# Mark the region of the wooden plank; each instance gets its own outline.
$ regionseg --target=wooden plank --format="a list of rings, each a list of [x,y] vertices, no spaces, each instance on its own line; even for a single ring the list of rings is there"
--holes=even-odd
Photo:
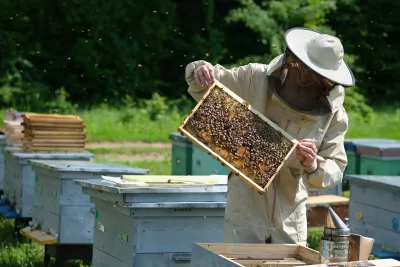
[[[46,146],[47,144],[53,146],[53,145],[66,146],[70,144],[84,145],[89,140],[83,139],[39,139],[34,138],[29,140],[25,139],[27,141],[33,146],[42,146],[42,145]]]
[[[300,265],[306,265],[306,263],[300,260],[294,259],[284,259],[280,260],[264,259],[253,259],[251,260],[248,259],[244,260],[234,260],[235,262],[240,264],[241,266],[250,267],[259,267],[266,266],[270,267],[272,266],[285,267],[290,267]]]
[[[262,114],[256,110],[246,101],[242,99],[218,81],[215,81],[203,97],[197,104],[191,112],[185,119],[182,123],[178,130],[180,132],[187,137],[194,143],[204,150],[213,157],[219,161],[232,172],[238,175],[246,182],[261,194],[266,192],[269,186],[272,182],[290,155],[294,150],[298,142],[297,140],[287,133],[277,125]],[[239,169],[229,162],[223,157],[220,154],[230,155],[228,151],[224,151],[218,147],[214,147],[214,151],[207,145],[202,142],[192,133],[186,128],[186,126],[191,118],[194,116],[197,111],[207,99],[212,92],[217,89],[215,88],[221,89],[239,103],[246,106],[248,110],[255,114],[262,119],[265,123],[269,125],[275,130],[281,133],[285,139],[291,143],[291,147],[275,171],[269,179],[268,183],[263,187],[262,187],[244,173],[245,172],[244,168]],[[219,153],[217,153],[217,148]]]
[[[368,266],[375,267],[400,267],[400,261],[399,261],[392,259],[380,259],[378,260],[358,261],[354,262],[354,261],[350,262],[334,263],[326,264],[306,265],[301,266],[303,267],[364,267]]]
[[[308,197],[307,204],[308,207],[314,207],[318,206],[322,204],[329,204],[330,206],[339,205],[345,205],[349,203],[349,198],[343,197],[344,196],[330,195],[320,195],[318,196],[312,196]]]
[[[26,146],[24,147],[25,151],[34,152],[44,152],[48,153],[59,152],[84,152],[85,150],[85,148],[77,148],[79,147],[74,148],[70,147],[71,148],[65,147],[61,147],[57,148],[53,147],[26,147]]]
[[[30,133],[31,135],[36,136],[66,136],[82,136],[80,135],[86,136],[88,132],[86,130],[81,132],[75,131],[44,131],[32,130]]]
[[[82,129],[86,126],[83,124],[66,124],[62,123],[46,122],[31,122],[28,124],[25,122],[23,122],[22,126],[36,127],[46,127],[50,128],[51,127],[55,127],[67,129]]]
[[[57,243],[57,238],[43,231],[39,230],[32,230],[30,226],[29,226],[20,230],[21,235],[25,236],[25,237],[34,241],[40,244],[44,245],[49,244],[53,244]]]
[[[222,243],[222,244],[215,243],[211,244],[203,243],[198,243],[198,245],[202,246],[208,249],[210,252],[225,256],[229,258],[245,258],[249,257],[256,258],[294,258],[297,254],[297,250],[299,245],[293,244],[287,244],[283,245],[279,244],[226,244]]]
[[[115,184],[120,187],[150,187],[165,188],[167,187],[174,188],[189,187],[187,188],[200,187],[213,187],[213,184],[198,183],[190,182],[186,183],[182,182],[157,182],[135,181],[129,181],[118,178],[112,177],[102,176],[102,178]]]
[[[223,175],[213,176],[197,176],[175,175],[121,175],[121,179],[129,181],[138,182],[144,182],[163,183],[178,182],[176,181],[185,182],[192,182],[204,184],[216,184],[227,183],[227,177]]]
[[[43,118],[37,117],[39,118],[30,118],[23,120],[29,124],[36,122],[39,123],[53,123],[70,124],[81,124],[83,123],[82,119],[78,118],[73,119],[69,118]]]
[[[28,114],[23,114],[23,118],[30,119],[40,118],[45,119],[64,119],[68,120],[73,119],[80,120],[82,119],[78,116],[74,115],[69,115],[51,114],[37,114],[32,113]]]
[[[33,130],[33,128],[29,126],[25,126],[25,130],[27,129],[30,131],[36,130],[39,131],[51,131],[64,132],[66,131],[81,132],[79,133],[84,132],[84,128],[74,128],[56,127],[51,127],[45,126],[47,127],[39,126],[35,126]]]
[[[302,261],[306,262],[307,263],[316,263],[320,262],[320,253],[307,247],[303,246],[298,246],[297,249],[297,253]]]
[[[74,147],[83,147],[86,145],[83,143],[67,143],[63,144],[57,143],[37,144],[33,144],[29,142],[27,143],[23,143],[27,145],[27,147],[38,148],[46,147],[57,148],[63,147],[67,148]]]

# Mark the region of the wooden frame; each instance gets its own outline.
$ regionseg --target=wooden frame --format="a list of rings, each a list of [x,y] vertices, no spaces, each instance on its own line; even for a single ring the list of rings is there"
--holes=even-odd
[[[265,266],[272,267],[283,267],[300,266],[310,264],[316,264],[320,263],[320,253],[307,247],[295,244],[218,244],[194,243],[191,259],[191,267],[201,267],[205,266],[210,267],[261,267]]]
[[[261,194],[265,193],[268,189],[270,185],[290,155],[294,150],[298,143],[298,141],[277,125],[259,112],[246,101],[241,98],[221,83],[216,80],[210,87],[206,93],[203,97],[197,104],[191,112],[185,119],[182,123],[178,130],[181,134],[185,136],[198,146],[220,162],[231,171],[236,174],[240,177],[257,191]],[[214,151],[200,141],[194,136],[185,129],[186,124],[193,116],[197,110],[207,98],[216,86],[221,89],[230,96],[241,104],[245,105],[251,112],[259,116],[262,120],[281,133],[292,144],[291,148],[284,158],[283,160],[269,180],[265,187],[263,188],[256,183],[252,179],[248,177],[242,172],[219,155]]]

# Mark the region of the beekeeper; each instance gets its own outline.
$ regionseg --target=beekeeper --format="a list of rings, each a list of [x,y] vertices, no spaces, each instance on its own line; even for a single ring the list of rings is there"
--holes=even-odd
[[[341,183],[344,170],[347,164],[347,158],[344,148],[344,137],[348,127],[348,117],[343,105],[345,95],[344,88],[355,85],[354,76],[344,60],[344,50],[339,38],[303,28],[292,28],[284,34],[287,50],[268,64],[253,63],[229,69],[218,64],[214,66],[205,60],[194,61],[186,66],[185,77],[189,87],[188,91],[196,101],[200,100],[214,80],[218,80],[299,141],[297,148],[291,155],[274,180],[266,194],[261,195],[232,172],[229,176],[227,204],[225,214],[225,226],[224,241],[230,243],[294,243],[306,245],[307,233],[306,205],[308,194],[305,184],[312,189],[327,189]],[[317,154],[326,160],[317,160]]]

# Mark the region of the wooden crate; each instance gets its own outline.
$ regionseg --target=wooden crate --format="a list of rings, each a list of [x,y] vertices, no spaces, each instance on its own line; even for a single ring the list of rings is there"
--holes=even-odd
[[[359,261],[357,261],[339,263],[324,264],[310,265],[304,265],[301,267],[313,267],[311,266],[318,267],[398,267],[400,266],[400,262],[396,260],[392,259],[381,259],[377,260]]]
[[[191,267],[201,267],[205,266],[210,267],[257,267],[265,266],[284,267],[299,266],[309,264],[316,264],[320,263],[320,253],[304,246],[293,244],[217,244],[195,243],[193,249],[191,263]]]
[[[220,162],[231,171],[242,178],[246,182],[261,194],[266,192],[269,186],[283,165],[295,148],[298,141],[287,133],[277,125],[252,107],[248,102],[242,99],[218,81],[216,80],[207,92],[183,122],[179,128],[179,132]],[[234,130],[242,134],[247,144],[239,142],[235,144],[230,143],[229,147],[218,144],[219,141],[214,137],[222,128],[227,126],[231,127],[230,132]],[[192,127],[196,123],[210,123],[215,119],[217,115],[221,118],[220,123],[224,123],[223,127],[218,128],[220,124],[215,124],[207,129],[202,129],[198,131]],[[281,153],[268,151],[267,146],[273,147],[273,149],[284,147],[280,152]],[[254,156],[256,152],[250,152],[252,147],[258,146],[260,154]],[[212,101],[221,101],[221,106],[213,103],[211,109],[207,109],[207,105],[211,105]],[[197,117],[207,110],[209,116]],[[237,154],[235,159],[232,155],[232,149],[236,150]],[[256,144],[248,144],[256,139],[260,142]],[[235,143],[239,136],[231,137]],[[244,127],[252,127],[251,134],[246,128]],[[252,169],[246,165],[253,164]],[[245,118],[240,123],[239,118]],[[228,136],[224,133],[219,136]],[[241,124],[246,121],[247,125]],[[277,139],[279,144],[274,143]],[[264,131],[269,131],[268,135]]]

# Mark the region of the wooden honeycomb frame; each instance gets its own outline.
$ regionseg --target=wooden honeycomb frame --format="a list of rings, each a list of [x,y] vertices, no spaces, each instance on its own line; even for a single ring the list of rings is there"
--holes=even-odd
[[[230,171],[237,175],[248,184],[254,188],[257,192],[261,194],[265,193],[268,189],[270,185],[290,155],[296,147],[298,141],[286,132],[273,122],[267,118],[255,109],[244,100],[237,95],[221,83],[216,80],[210,87],[206,93],[193,109],[189,115],[185,119],[182,123],[178,130],[181,134],[185,136],[189,139],[196,145],[207,152],[207,153],[220,162],[223,166],[227,167]],[[221,89],[230,96],[234,100],[247,107],[248,111],[249,110],[260,118],[267,124],[277,131],[281,133],[286,140],[291,144],[289,152],[285,156],[274,173],[269,179],[268,183],[263,188],[252,179],[244,174],[242,170],[234,166],[214,150],[217,147],[211,147],[201,141],[199,137],[191,133],[185,128],[188,122],[194,115],[199,108],[215,88]]]

